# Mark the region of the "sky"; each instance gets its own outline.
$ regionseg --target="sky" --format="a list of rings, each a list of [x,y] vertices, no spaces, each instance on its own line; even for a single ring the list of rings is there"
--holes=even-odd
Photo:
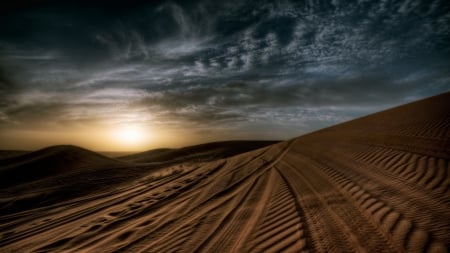
[[[161,147],[176,147],[212,141],[236,139],[287,139],[391,107],[450,90],[450,5],[447,0],[436,0],[282,1],[241,0],[237,1],[97,1],[18,1],[0,4],[0,149],[35,149],[58,144],[73,144],[96,150],[121,151],[135,151]]]

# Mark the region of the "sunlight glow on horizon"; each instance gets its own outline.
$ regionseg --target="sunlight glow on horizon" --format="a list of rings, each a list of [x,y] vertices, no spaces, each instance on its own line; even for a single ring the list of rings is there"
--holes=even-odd
[[[146,131],[143,130],[142,127],[136,126],[124,126],[113,131],[113,137],[115,141],[122,145],[129,147],[137,147],[141,146],[149,141],[150,135],[148,130]]]
[[[111,122],[94,122],[80,126],[56,125],[48,126],[48,129],[37,125],[34,130],[22,129],[12,129],[8,131],[0,131],[0,150],[21,150],[32,151],[56,145],[73,145],[99,152],[141,152],[158,148],[176,148],[214,141],[227,139],[209,137],[202,134],[194,134],[184,130],[175,129],[169,126],[160,127],[136,122],[131,123],[126,120],[120,120],[116,118]]]

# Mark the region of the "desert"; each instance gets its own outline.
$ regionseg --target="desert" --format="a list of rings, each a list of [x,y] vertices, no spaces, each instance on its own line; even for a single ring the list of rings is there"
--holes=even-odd
[[[0,243],[2,252],[447,252],[450,245],[449,167],[450,151],[450,92],[377,113],[282,142],[229,142],[208,144],[206,149],[201,145],[191,149],[188,157],[182,151],[160,150],[116,158],[108,158],[90,151],[71,146],[56,147],[25,154],[19,154],[0,160],[2,184],[0,195],[1,207]],[[220,157],[221,153],[238,148],[243,152]],[[80,192],[65,195],[66,184]],[[176,164],[163,164],[171,161]]]
[[[223,1],[205,0],[5,0],[0,2],[0,253],[108,253],[112,252],[187,253],[279,253],[289,252],[334,253],[445,253],[450,252],[450,0],[445,0],[227,0]]]

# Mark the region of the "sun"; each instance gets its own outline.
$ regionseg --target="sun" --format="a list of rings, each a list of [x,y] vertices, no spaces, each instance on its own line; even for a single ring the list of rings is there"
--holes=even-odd
[[[137,146],[142,144],[146,140],[147,136],[147,135],[142,129],[142,128],[135,126],[125,126],[127,127],[122,127],[114,131],[114,136],[117,141],[118,142],[123,145],[133,146]]]

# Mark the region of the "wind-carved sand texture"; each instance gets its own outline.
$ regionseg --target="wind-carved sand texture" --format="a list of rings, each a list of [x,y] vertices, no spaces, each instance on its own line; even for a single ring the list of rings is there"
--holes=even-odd
[[[51,205],[0,216],[0,252],[446,252],[450,245],[450,93],[441,95],[358,119],[297,138],[231,157],[208,162],[192,162],[179,164],[151,172],[135,181],[95,193]]]

